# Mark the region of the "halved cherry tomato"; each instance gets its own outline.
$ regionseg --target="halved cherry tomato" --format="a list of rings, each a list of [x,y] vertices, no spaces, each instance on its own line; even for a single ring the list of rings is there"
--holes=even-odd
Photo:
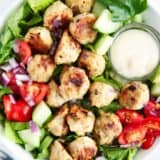
[[[10,97],[11,96],[6,95],[4,97],[3,95],[3,100],[4,108],[7,119],[11,121],[26,122],[30,120],[31,120],[32,116],[32,112],[33,108],[28,105],[25,101],[21,100],[19,100],[14,103],[12,101]]]
[[[155,102],[152,101],[148,102],[148,103],[144,108],[144,113],[146,117],[160,117],[160,104],[159,104]]]
[[[146,136],[144,141],[141,147],[141,148],[145,149],[149,149],[154,143],[156,139],[156,137],[154,136]]]
[[[15,49],[14,49],[16,53],[17,52],[19,54],[21,61],[23,64],[27,64],[28,61],[32,54],[31,49],[27,42],[26,42],[23,40],[16,40],[14,48],[15,47]]]
[[[35,104],[37,104],[41,102],[44,98],[46,95],[48,91],[48,85],[43,83],[39,83],[34,82],[30,83],[24,83],[18,87],[20,87],[20,93],[23,99],[27,102],[27,101],[32,99],[32,102],[33,100]]]
[[[147,131],[147,130],[141,123],[139,124],[130,124],[125,127],[122,132],[118,138],[118,142],[123,145],[128,144],[142,144],[146,135]]]
[[[127,109],[120,109],[116,112],[119,117],[119,118],[122,123],[122,124],[126,125],[127,124],[136,123],[142,121],[144,119],[143,115],[142,115],[135,111]]]
[[[147,117],[149,118],[145,118],[143,122],[143,126],[147,128],[147,135],[152,136],[160,136],[160,118],[154,117]]]

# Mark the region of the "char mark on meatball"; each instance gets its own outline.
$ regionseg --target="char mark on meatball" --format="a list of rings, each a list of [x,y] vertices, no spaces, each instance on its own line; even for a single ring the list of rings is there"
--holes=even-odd
[[[80,87],[81,87],[81,86],[83,82],[83,78],[81,74],[77,73],[73,74],[75,75],[70,75],[69,80],[70,78],[70,82],[74,84],[75,86]]]

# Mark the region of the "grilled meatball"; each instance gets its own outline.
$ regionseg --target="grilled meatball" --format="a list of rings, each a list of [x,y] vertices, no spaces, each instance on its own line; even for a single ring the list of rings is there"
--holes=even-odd
[[[78,138],[69,144],[69,150],[74,160],[91,160],[96,156],[97,152],[97,148],[96,144],[93,139],[92,139],[88,137],[81,137],[79,138]]]
[[[67,134],[68,132],[68,126],[66,124],[65,120],[67,115],[69,111],[69,107],[68,109],[67,105],[64,105],[64,107],[63,105],[54,117],[48,124],[48,129],[53,135],[58,136],[63,136]]]
[[[95,0],[65,0],[65,2],[69,7],[73,9],[73,12],[75,10],[80,12],[81,13],[90,12],[91,9],[93,5],[94,1]]]
[[[27,66],[27,70],[30,76],[33,81],[42,82],[47,82],[50,78],[51,77],[53,72],[55,68],[55,65],[53,61],[50,57],[51,56],[45,55],[44,55],[36,54],[38,55],[34,55],[32,59],[28,62]]]
[[[49,84],[49,91],[46,98],[46,101],[48,105],[57,108],[55,107],[59,107],[67,101],[62,97],[62,96],[60,92],[59,88],[56,83],[52,80]]]
[[[72,10],[68,7],[62,2],[61,1],[57,1],[52,4],[52,5],[47,8],[44,14],[44,26],[53,31],[56,29],[54,28],[63,27],[63,25],[67,25],[69,23],[73,16]]]
[[[101,144],[112,144],[113,140],[119,136],[122,130],[122,125],[118,117],[118,116],[113,113],[104,113],[102,112],[100,116],[100,117],[97,118],[95,125],[94,132],[95,138],[96,138],[98,143]]]
[[[41,53],[47,53],[51,47],[53,43],[53,41],[50,33],[49,30],[44,27],[33,27],[32,29],[31,27],[25,36],[25,39],[31,47],[33,51]]]
[[[117,94],[118,94],[116,90],[110,85],[102,82],[95,82],[91,84],[89,91],[89,98],[91,102],[91,105],[94,106],[98,107],[98,108],[108,105],[116,98],[117,98]]]
[[[52,146],[51,149],[51,154],[49,160],[73,160],[71,156],[69,154],[65,149],[61,143],[57,140],[56,140]]]
[[[60,87],[60,91],[64,99],[67,99],[69,102],[69,100],[82,99],[83,97],[87,92],[89,88],[90,83],[88,78],[84,70],[81,69],[77,67],[66,67],[64,71],[62,73],[60,77],[60,81],[61,83]]]
[[[140,82],[134,81],[132,82],[131,82],[125,85],[122,90],[119,96],[119,101],[120,105],[126,108],[134,110],[138,110],[143,108],[145,104],[149,101],[149,90],[147,86],[147,85],[144,84]]]
[[[77,15],[70,24],[69,26],[69,30],[72,35],[79,43],[84,44],[92,43],[96,38],[97,33],[92,27],[96,20],[96,18],[94,14],[90,13],[82,13],[84,14]]]
[[[71,37],[73,36],[70,36],[68,30],[64,31],[64,32],[60,41],[58,47],[56,51],[55,58],[55,63],[58,64],[69,64],[76,61],[81,51],[80,44]]]
[[[86,69],[89,76],[90,77],[94,77],[100,75],[104,72],[105,68],[105,61],[103,57],[103,56],[96,54],[90,51],[84,50],[81,54],[79,60],[78,59],[79,67]]]
[[[92,112],[85,109],[75,104],[70,108],[70,111],[68,115],[67,116],[67,122],[70,129],[70,131],[74,132],[78,135],[80,136],[84,136],[87,132],[88,133],[92,132],[94,126],[95,118],[94,114]]]

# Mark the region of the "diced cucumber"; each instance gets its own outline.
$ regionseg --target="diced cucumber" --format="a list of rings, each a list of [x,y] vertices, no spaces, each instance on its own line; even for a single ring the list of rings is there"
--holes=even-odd
[[[41,131],[40,130],[36,132],[32,132],[31,129],[26,129],[18,132],[19,136],[23,141],[24,143],[34,147],[39,147],[40,145]]]
[[[138,14],[134,17],[133,21],[135,22],[142,23],[143,21],[143,15],[142,14]]]
[[[94,48],[95,46],[95,50],[97,54],[102,55],[106,54],[108,51],[113,41],[113,37],[112,37],[108,35],[102,35],[96,42]]]
[[[54,2],[54,0],[28,0],[28,2],[33,11],[37,13],[37,12],[42,10],[49,6],[50,4]]]
[[[13,129],[10,123],[11,122],[5,121],[5,125],[4,132],[6,137],[15,143],[19,144],[23,144],[22,140],[21,140]]]
[[[93,4],[92,14],[93,12],[96,16],[100,16],[100,15],[105,8],[106,10],[106,8],[103,4],[98,1],[95,1],[94,6]]]
[[[11,122],[11,125],[13,129],[17,131],[27,129],[29,128],[29,123],[27,122]]]
[[[156,71],[154,75],[151,80],[153,83],[160,83],[160,66],[159,66]]]
[[[52,113],[50,109],[44,101],[41,101],[36,107],[33,112],[32,117],[32,119],[35,123],[41,127],[48,119],[51,115]]]
[[[100,15],[96,22],[95,23],[93,27],[95,28],[93,29],[95,29],[101,33],[108,34],[113,33],[119,29],[122,25],[122,23],[120,22],[113,22],[112,19],[112,15],[109,10],[105,9]]]
[[[49,153],[48,149],[43,149],[45,150],[41,150],[43,151],[37,155],[37,159],[39,160],[43,160],[48,158],[49,157]],[[62,156],[63,156],[63,155],[62,154]]]
[[[154,96],[160,96],[160,83],[157,83],[153,85],[151,89],[151,94]]]
[[[36,148],[28,144],[25,144],[25,150],[30,152],[31,151],[32,151]]]
[[[50,136],[46,136],[42,142],[39,149],[42,150],[47,149],[51,144],[53,140],[54,139]]]

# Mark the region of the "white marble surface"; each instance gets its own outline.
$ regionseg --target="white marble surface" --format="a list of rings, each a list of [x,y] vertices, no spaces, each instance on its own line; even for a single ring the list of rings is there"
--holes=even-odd
[[[31,156],[23,150],[18,146],[12,143],[7,140],[1,135],[0,136],[0,148],[2,148],[12,155],[14,158],[15,156],[15,160],[32,160]],[[149,11],[145,13],[145,18],[148,24],[152,25],[154,27],[158,30],[160,31],[160,0],[148,0],[150,7]],[[140,150],[135,159],[136,160],[151,160],[155,159],[156,160],[160,160],[160,140],[157,140],[155,145],[150,149],[145,151],[144,150]],[[3,26],[6,18],[15,7],[23,1],[21,0],[0,0],[0,9],[1,13],[0,24],[0,28]]]

